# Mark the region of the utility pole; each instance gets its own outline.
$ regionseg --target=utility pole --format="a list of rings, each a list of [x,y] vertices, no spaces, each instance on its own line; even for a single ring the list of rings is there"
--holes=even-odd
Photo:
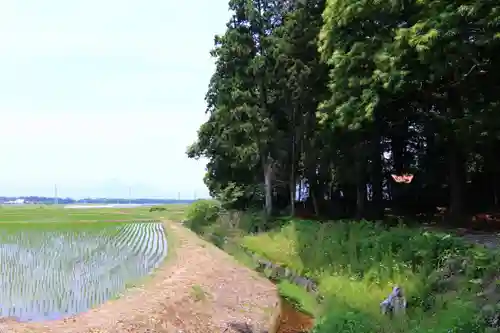
[[[132,197],[131,196],[131,188],[129,185],[129,204],[131,204]]]
[[[178,192],[177,200],[180,201],[180,192]]]
[[[58,193],[57,184],[55,184],[54,187],[54,204],[57,205],[58,203]]]

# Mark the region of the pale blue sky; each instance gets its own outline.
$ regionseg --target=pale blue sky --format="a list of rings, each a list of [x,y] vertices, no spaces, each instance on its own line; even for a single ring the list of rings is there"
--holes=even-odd
[[[75,1],[59,0],[7,0],[0,3],[0,195],[52,195],[54,184],[58,184],[60,196],[128,196],[128,186],[132,186],[133,197],[177,197],[178,192],[185,198],[208,195],[202,179],[206,162],[190,160],[185,155],[186,147],[195,140],[198,127],[206,118],[204,97],[214,65],[209,53],[213,45],[214,34],[223,32],[229,15],[226,0],[173,1],[169,0],[84,0]]]

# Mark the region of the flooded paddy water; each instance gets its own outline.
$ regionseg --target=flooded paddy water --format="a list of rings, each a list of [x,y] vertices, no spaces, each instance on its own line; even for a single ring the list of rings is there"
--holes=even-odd
[[[58,319],[86,311],[120,295],[131,284],[152,272],[163,260],[167,254],[167,241],[163,223],[73,223],[0,223],[0,317],[13,317],[20,321],[38,321]]]

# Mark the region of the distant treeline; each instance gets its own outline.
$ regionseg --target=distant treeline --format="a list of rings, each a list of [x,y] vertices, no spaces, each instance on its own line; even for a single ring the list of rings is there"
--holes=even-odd
[[[77,200],[70,198],[58,198],[57,201],[60,204],[83,204],[87,203],[92,204],[126,204],[130,203],[135,204],[162,204],[185,203],[190,203],[196,200],[187,200],[165,199],[154,199],[142,198],[136,199],[114,198],[93,198],[81,199]],[[26,196],[18,197],[12,197],[0,196],[0,203],[12,202],[19,199],[24,199],[25,203],[46,204],[54,204],[56,198],[52,197]]]

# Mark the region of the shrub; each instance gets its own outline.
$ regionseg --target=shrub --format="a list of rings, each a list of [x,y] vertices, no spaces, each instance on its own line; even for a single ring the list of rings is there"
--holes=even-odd
[[[334,299],[330,299],[329,310],[317,320],[313,333],[349,332],[356,333],[398,333],[402,332],[409,333],[481,333],[486,332],[485,325],[473,315],[474,311],[474,305],[470,303],[459,300],[457,300],[446,308],[431,314],[418,313],[413,315],[412,318],[398,317],[391,319],[358,309],[345,302],[341,302]]]
[[[222,249],[227,250],[226,245],[230,242],[237,242],[245,235],[259,228],[262,220],[258,213],[235,211],[229,211],[222,209],[220,209],[215,220],[211,221],[211,222],[200,227],[198,233],[205,239]]]
[[[214,200],[198,200],[190,205],[187,210],[186,216],[186,220],[185,225],[196,233],[201,234],[204,228],[213,224],[218,220],[221,209],[221,206],[219,202]]]
[[[160,207],[154,206],[156,207],[151,207],[149,210],[149,212],[162,211],[166,211],[166,208],[164,207]]]
[[[383,225],[367,222],[349,222],[319,223],[315,221],[292,221],[278,230],[253,236],[247,236],[243,241],[243,246],[265,257],[274,263],[283,265],[306,275],[319,279],[323,276],[332,276],[343,275],[355,280],[362,280],[379,285],[402,282],[400,279],[407,280],[408,276],[427,276],[443,264],[448,257],[467,256],[475,263],[475,268],[470,277],[475,278],[486,270],[493,258],[484,255],[484,251],[472,256],[476,251],[461,240],[446,234],[440,234],[402,227],[387,228]]]

